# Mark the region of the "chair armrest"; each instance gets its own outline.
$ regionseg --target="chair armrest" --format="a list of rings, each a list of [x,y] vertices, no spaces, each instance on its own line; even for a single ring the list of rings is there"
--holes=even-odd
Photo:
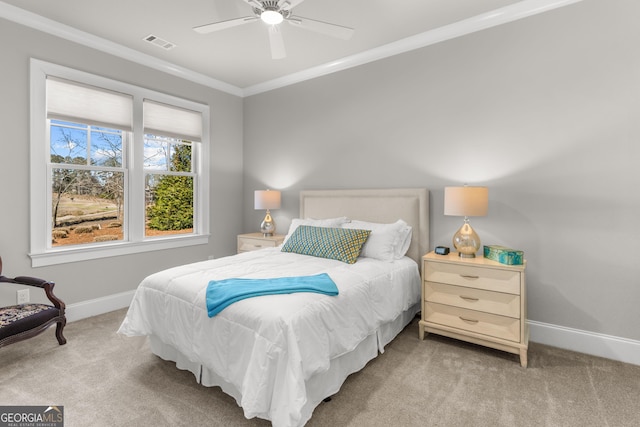
[[[14,284],[17,283],[14,279],[6,277],[7,276],[1,276],[0,274],[0,283],[10,283]]]
[[[19,284],[30,286],[38,287],[44,289],[47,297],[53,304],[53,305],[59,309],[64,313],[65,303],[54,295],[53,290],[55,283],[50,281],[43,280],[43,279],[26,276],[19,276],[12,279],[4,276],[0,276],[0,282]]]
[[[49,281],[42,279],[33,277],[25,276],[18,276],[13,279],[14,283],[21,284],[43,288],[45,287],[45,284],[49,282]]]

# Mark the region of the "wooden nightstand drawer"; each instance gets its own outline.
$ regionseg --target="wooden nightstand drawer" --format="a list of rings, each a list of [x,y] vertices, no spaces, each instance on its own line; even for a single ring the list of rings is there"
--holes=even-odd
[[[484,268],[471,265],[465,265],[434,262],[426,262],[425,280],[431,282],[436,282],[455,285],[515,294],[520,294],[521,282],[520,271],[502,269]]]
[[[449,327],[516,342],[520,342],[520,320],[509,317],[496,315],[457,307],[428,302],[426,304],[426,315],[424,319],[427,322]]]
[[[425,282],[425,297],[426,301],[495,314],[499,315],[512,317],[518,319],[520,318],[520,296],[512,293],[507,293],[495,292],[433,282]]]
[[[268,247],[276,247],[275,242],[266,240],[255,239],[249,238],[244,238],[239,241],[239,245],[238,250],[241,251],[250,251],[257,250]]]
[[[260,233],[250,233],[246,234],[238,235],[237,240],[237,253],[252,251],[270,247],[275,247],[283,243],[284,236],[280,235],[270,236],[265,237]]]

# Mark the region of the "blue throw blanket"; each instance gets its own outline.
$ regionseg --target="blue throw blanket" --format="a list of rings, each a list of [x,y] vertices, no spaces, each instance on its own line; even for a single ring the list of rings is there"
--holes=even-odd
[[[317,275],[260,279],[233,278],[221,280],[213,280],[209,282],[206,292],[206,303],[209,317],[213,317],[229,305],[237,301],[255,296],[283,294],[302,292],[313,292],[333,296],[338,295],[338,288],[328,274],[322,273]]]

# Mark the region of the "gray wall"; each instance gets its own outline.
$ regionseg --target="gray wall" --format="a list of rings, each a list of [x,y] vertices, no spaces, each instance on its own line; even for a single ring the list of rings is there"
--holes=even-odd
[[[192,261],[204,260],[211,255],[218,257],[234,252],[236,234],[242,231],[241,218],[237,215],[242,206],[242,99],[157,71],[0,19],[0,40],[4,41],[1,48],[0,111],[1,135],[0,146],[0,253],[4,262],[3,274],[11,276],[26,275],[55,279],[57,293],[68,305],[133,290],[146,275],[164,268]],[[31,57],[55,63],[200,102],[209,104],[211,108],[211,233],[210,244],[174,250],[168,250],[32,269],[28,255],[29,249],[29,61]],[[0,304],[15,303],[15,290],[3,286],[0,290]],[[36,299],[37,291],[31,291],[32,296]]]
[[[640,217],[640,56],[637,51],[640,44],[640,3],[635,0],[587,0],[570,6],[359,67],[244,99],[244,223],[246,231],[256,231],[263,213],[251,209],[254,189],[274,188],[283,190],[283,209],[273,212],[281,232],[286,232],[290,219],[297,216],[300,189],[427,187],[431,190],[431,248],[438,244],[451,245],[451,238],[463,219],[443,216],[443,187],[465,183],[489,186],[489,216],[470,220],[485,244],[501,244],[524,250],[527,260],[528,316],[531,320],[636,340],[640,339],[640,264],[636,248],[640,246],[640,232],[634,222]]]

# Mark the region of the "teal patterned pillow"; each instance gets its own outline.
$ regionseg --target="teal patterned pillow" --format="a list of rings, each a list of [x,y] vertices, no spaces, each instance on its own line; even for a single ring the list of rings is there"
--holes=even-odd
[[[318,227],[313,226],[299,225],[294,232],[282,247],[282,252],[289,252],[331,259],[338,260],[350,264],[355,263],[360,253],[363,246],[371,232],[371,230]]]

